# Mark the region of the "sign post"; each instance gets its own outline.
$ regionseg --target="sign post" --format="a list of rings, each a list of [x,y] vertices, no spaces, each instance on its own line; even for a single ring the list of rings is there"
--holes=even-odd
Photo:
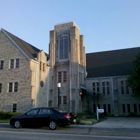
[[[99,121],[99,117],[98,110],[98,106],[96,110],[97,114],[97,121]]]
[[[96,110],[97,114],[97,121],[99,121],[99,113],[104,113],[104,109],[98,109],[98,106],[97,108],[97,112]]]
[[[58,107],[59,109],[59,105],[60,95],[60,91],[61,83],[57,83],[58,91]]]

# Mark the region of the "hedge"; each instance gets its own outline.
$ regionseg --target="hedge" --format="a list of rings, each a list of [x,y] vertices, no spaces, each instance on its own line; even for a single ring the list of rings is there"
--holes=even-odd
[[[21,113],[17,112],[0,112],[0,118],[1,120],[8,119],[9,119],[14,116],[21,115]]]

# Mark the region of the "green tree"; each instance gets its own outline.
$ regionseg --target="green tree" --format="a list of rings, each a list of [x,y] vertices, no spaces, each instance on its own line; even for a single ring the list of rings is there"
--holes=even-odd
[[[138,99],[140,99],[140,51],[136,56],[135,60],[133,61],[132,74],[129,76],[127,81],[129,86],[131,87],[134,94],[134,97]]]

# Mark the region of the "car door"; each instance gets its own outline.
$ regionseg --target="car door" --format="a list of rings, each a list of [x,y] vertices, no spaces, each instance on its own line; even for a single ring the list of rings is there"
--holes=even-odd
[[[41,108],[39,111],[39,112],[36,117],[37,123],[41,125],[41,126],[45,126],[49,124],[48,123],[52,114],[52,113],[51,109],[45,108]]]
[[[37,124],[37,122],[36,117],[39,111],[39,109],[33,109],[31,110],[26,113],[25,114],[23,119],[22,120],[23,124],[25,125],[32,126]]]

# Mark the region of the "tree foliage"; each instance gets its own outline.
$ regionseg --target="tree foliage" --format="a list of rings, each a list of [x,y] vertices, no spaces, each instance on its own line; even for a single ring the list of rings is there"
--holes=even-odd
[[[127,81],[129,86],[131,87],[134,94],[134,97],[138,99],[140,99],[140,51],[136,56],[135,60],[133,61],[132,74],[129,76]]]

